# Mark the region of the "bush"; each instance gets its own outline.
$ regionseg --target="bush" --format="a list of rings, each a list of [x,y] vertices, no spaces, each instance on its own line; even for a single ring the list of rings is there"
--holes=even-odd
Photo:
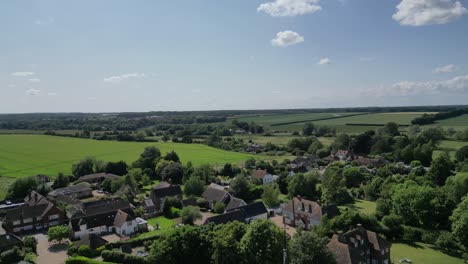
[[[32,252],[36,253],[37,243],[38,243],[36,238],[31,236],[28,236],[23,239],[24,245],[26,248],[30,248]]]
[[[102,258],[106,261],[118,263],[139,264],[145,264],[145,259],[141,257],[134,256],[127,254],[122,253],[115,251],[104,250],[101,254]]]
[[[208,201],[204,198],[199,198],[196,200],[197,206],[199,206],[201,208],[208,208]]]
[[[31,253],[27,253],[24,258],[23,260],[26,262],[32,263],[36,263],[36,259],[37,257],[35,253],[29,252]]]
[[[182,210],[178,208],[172,207],[170,211],[170,214],[168,218],[170,218],[171,219],[180,217]]]
[[[418,242],[421,241],[422,237],[422,233],[423,233],[421,229],[409,226],[404,226],[403,231],[403,240],[408,241],[414,242]]]
[[[19,262],[22,258],[18,247],[15,246],[15,247],[9,250],[5,251],[0,254],[0,263],[14,263]]]
[[[459,245],[457,243],[455,238],[452,233],[446,231],[442,231],[439,236],[435,242],[435,244],[438,248],[449,251],[455,251],[459,249]]]
[[[79,255],[91,258],[94,255],[91,249],[86,245],[82,245],[78,248],[77,252]]]
[[[80,256],[75,256],[77,257],[73,257],[66,259],[65,264],[113,264],[109,262],[99,261],[95,260]]]
[[[220,214],[224,213],[225,209],[225,204],[223,203],[217,202],[214,207],[214,212],[218,214]]]
[[[427,231],[423,233],[421,239],[423,243],[430,244],[434,244],[435,242],[438,238],[438,233],[434,231],[428,232],[430,231]]]

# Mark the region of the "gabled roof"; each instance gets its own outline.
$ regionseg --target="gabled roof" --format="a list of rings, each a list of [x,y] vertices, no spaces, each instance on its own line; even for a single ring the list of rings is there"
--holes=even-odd
[[[383,238],[381,236],[374,232],[367,230],[367,236],[369,241],[374,249],[375,250],[379,251],[384,248],[390,247],[390,243]]]
[[[91,249],[93,250],[98,248],[108,243],[108,241],[101,237],[93,233],[88,233],[79,240],[77,242],[73,243],[78,247],[82,245],[86,245],[87,246]]]
[[[14,221],[21,220],[22,218],[25,219],[36,217],[41,217],[45,215],[50,209],[54,207],[55,206],[51,203],[47,203],[49,204],[42,204],[31,206],[24,206],[8,210],[7,211],[6,216],[6,220],[11,222]]]
[[[117,210],[114,221],[114,223],[113,225],[117,227],[122,227],[125,222],[131,221],[135,219],[135,218],[130,215],[119,209],[120,210]]]
[[[114,174],[106,173],[94,173],[96,174],[91,174],[80,177],[77,181],[78,182],[83,182],[90,181],[98,179],[102,179],[103,180],[108,178],[113,179],[118,179],[121,177],[119,176]]]
[[[263,202],[259,201],[254,203],[241,206],[233,210],[240,210],[243,214],[245,219],[250,218],[263,214],[267,214],[268,212]]]
[[[24,198],[24,202],[29,206],[32,206],[40,204],[46,204],[50,203],[46,198],[39,193],[33,190],[34,191],[31,191],[29,195]]]
[[[232,196],[225,210],[228,211],[239,207],[246,204],[244,200],[237,198],[233,196]]]
[[[161,183],[151,190],[151,197],[157,198],[161,198],[182,195],[182,191],[180,185],[172,185],[166,182],[161,182]]]
[[[266,170],[255,170],[252,175],[252,177],[259,179],[263,179],[265,176],[269,174]]]
[[[49,192],[49,194],[47,195],[55,197],[60,194],[66,195],[70,194],[75,193],[86,191],[92,191],[91,186],[89,183],[85,182],[81,182],[81,183],[75,185],[71,185],[63,188],[59,188],[53,191]]]
[[[15,235],[10,233],[5,233],[7,234],[0,235],[0,248],[2,249],[11,248],[16,245],[22,245],[23,243],[24,242],[20,238]]]
[[[215,188],[209,187],[203,192],[202,197],[204,198],[208,201],[210,202],[214,201],[218,202],[222,202],[224,197],[227,195],[229,195],[229,193],[223,190],[222,190]]]
[[[83,204],[83,212],[88,216],[92,215],[96,215],[108,212],[111,212],[119,210],[128,209],[131,207],[129,202],[121,199],[103,199],[101,200],[89,202]]]
[[[327,245],[328,249],[334,254],[336,259],[336,263],[341,264],[354,264],[367,263],[365,257],[361,256],[360,252],[361,251],[356,248],[351,247],[345,243],[341,243],[338,239],[338,237],[335,233],[332,238]]]
[[[216,225],[221,224],[225,224],[230,222],[237,221],[244,223],[245,223],[245,221],[244,214],[239,210],[235,210],[233,211],[218,215],[210,217],[206,219],[204,224],[214,223]]]

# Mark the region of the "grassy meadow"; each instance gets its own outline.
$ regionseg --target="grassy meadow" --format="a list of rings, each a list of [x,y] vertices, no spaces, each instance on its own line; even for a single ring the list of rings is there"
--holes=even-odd
[[[206,163],[213,164],[219,164],[228,162],[235,163],[242,162],[249,157],[262,158],[262,156],[242,153],[230,152],[199,144],[166,143],[160,142],[130,142],[100,141],[84,139],[62,137],[39,135],[0,135],[0,176],[16,177],[28,175],[43,174],[55,176],[59,172],[70,173],[72,164],[87,156],[106,161],[116,161],[123,160],[130,164],[137,159],[146,146],[155,146],[159,148],[163,154],[172,150],[176,151],[183,162],[191,161],[194,165],[198,165]]]
[[[463,130],[468,128],[468,114],[467,114],[447,119],[438,121],[433,125],[430,126],[440,126],[446,128],[450,128],[450,127],[458,131]]]
[[[376,210],[376,202],[358,199],[353,202],[355,203],[345,205],[344,207],[354,210],[358,211],[359,213],[363,213],[368,215],[375,214]]]
[[[253,122],[263,125],[269,130],[278,131],[301,131],[305,122],[311,122],[319,126],[328,126],[336,128],[337,133],[360,133],[370,129],[375,129],[389,122],[395,122],[401,126],[410,125],[412,120],[417,117],[422,116],[424,112],[390,112],[388,113],[373,113],[357,115],[359,113],[321,113],[299,114],[266,115],[258,116],[240,117],[236,118],[238,121]],[[316,119],[329,118],[332,117],[336,117],[338,118],[323,120],[318,120]],[[287,123],[291,124],[275,125],[281,123]],[[227,122],[231,122],[233,120],[228,120]]]
[[[400,258],[401,259],[407,258],[411,259],[413,264],[437,264],[441,263],[448,264],[463,264],[463,259],[449,255],[435,249],[431,246],[426,244],[417,242],[413,244],[393,243],[391,249],[391,257],[392,263],[399,263]]]

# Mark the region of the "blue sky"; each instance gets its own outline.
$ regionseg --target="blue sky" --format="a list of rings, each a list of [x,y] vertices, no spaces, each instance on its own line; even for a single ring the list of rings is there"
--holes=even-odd
[[[239,0],[232,1],[198,0],[147,1],[1,1],[0,6],[0,30],[2,37],[0,43],[0,112],[96,112],[174,110],[251,109],[419,105],[444,104],[467,104],[468,97],[468,1],[440,0],[414,0],[392,1],[356,0]]]

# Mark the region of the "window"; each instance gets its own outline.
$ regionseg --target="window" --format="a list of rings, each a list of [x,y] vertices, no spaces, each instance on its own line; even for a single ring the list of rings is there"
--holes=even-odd
[[[13,225],[20,225],[21,223],[21,221],[19,220],[15,221],[14,220]]]
[[[32,222],[32,218],[25,218],[27,219],[23,219],[23,223],[31,223]]]
[[[49,215],[49,220],[58,219],[59,218],[59,214],[54,214],[56,215]]]
[[[41,221],[42,219],[41,215],[40,217],[39,215],[37,218],[36,216],[36,221]]]

